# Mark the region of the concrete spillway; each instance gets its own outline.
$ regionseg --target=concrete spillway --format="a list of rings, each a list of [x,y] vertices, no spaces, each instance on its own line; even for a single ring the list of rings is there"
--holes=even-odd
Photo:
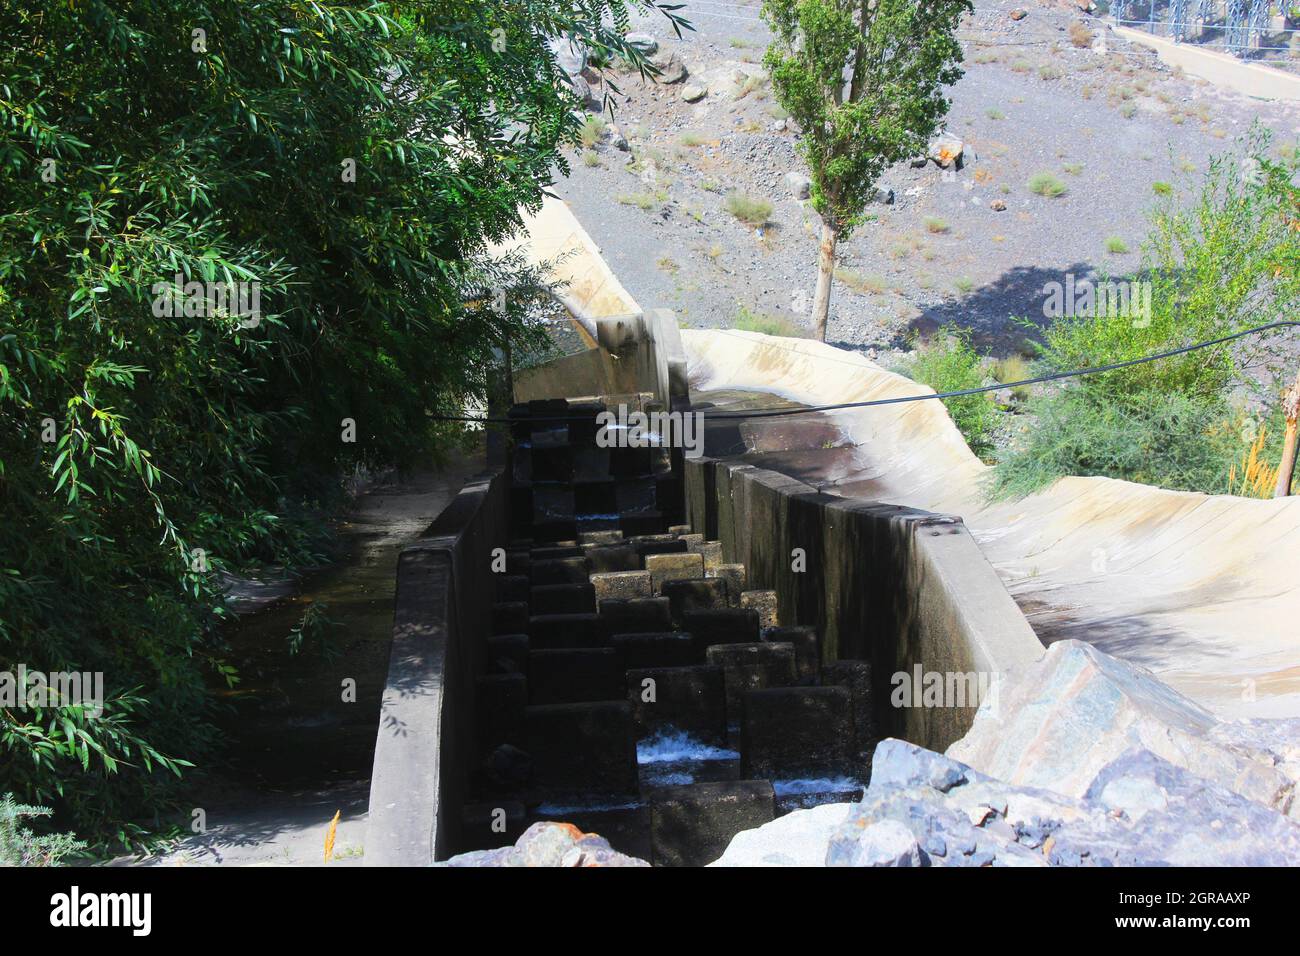
[[[981,490],[988,468],[971,453],[940,402],[933,401],[832,412],[816,416],[837,438],[805,442],[803,455],[760,455],[763,465],[801,478],[828,492],[960,515],[1043,642],[1075,637],[1154,670],[1167,683],[1223,716],[1300,716],[1300,583],[1293,566],[1300,553],[1300,498],[1261,500],[1170,491],[1106,478],[1067,478],[1021,501],[988,504]],[[682,332],[693,390],[752,390],[806,405],[849,403],[932,391],[858,355],[814,342],[731,330]]]

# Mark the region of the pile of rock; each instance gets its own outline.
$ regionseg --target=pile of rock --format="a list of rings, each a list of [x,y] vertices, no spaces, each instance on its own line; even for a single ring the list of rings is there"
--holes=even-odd
[[[576,827],[567,823],[539,822],[528,828],[513,846],[465,853],[433,865],[451,867],[635,867],[650,866],[647,861],[617,853],[605,839],[595,834],[584,833]]]
[[[871,783],[860,803],[799,811],[756,830],[739,834],[715,865],[950,866],[1143,865],[1300,865],[1300,802],[1294,798],[1300,775],[1300,720],[1223,721],[1165,686],[1147,671],[1073,640],[1054,644],[1041,661],[1004,679],[998,693],[983,705],[969,734],[942,755],[890,738],[875,750]]]

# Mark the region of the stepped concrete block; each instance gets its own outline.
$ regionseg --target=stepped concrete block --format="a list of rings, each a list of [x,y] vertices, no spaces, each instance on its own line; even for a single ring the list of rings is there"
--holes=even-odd
[[[574,449],[574,462],[573,466],[574,480],[578,482],[604,480],[609,478],[609,449],[588,445],[580,445]]]
[[[662,632],[673,630],[669,600],[661,597],[646,598],[608,599],[598,602],[601,632],[607,637],[616,634]]]
[[[613,515],[619,510],[617,500],[617,491],[614,481],[607,477],[602,480],[578,482],[574,484],[574,509],[576,515]]]
[[[704,866],[721,857],[737,833],[762,826],[775,818],[775,797],[772,785],[767,779],[705,783],[661,788],[651,795],[651,828],[652,864],[656,866]]]
[[[695,553],[700,553],[699,549],[705,543],[705,535],[698,533],[686,533],[679,536],[679,540],[686,542],[688,551]]]
[[[773,687],[786,687],[795,683],[795,657],[793,645],[786,643],[715,644],[707,648],[706,659],[708,664],[722,667],[724,673],[725,693],[729,725],[738,726],[741,722],[744,695],[750,691]]]
[[[572,614],[534,615],[529,620],[528,632],[530,636],[530,646],[532,650],[552,649],[589,648],[605,646],[606,642],[600,629],[597,615],[592,613],[576,613]]]
[[[663,526],[664,520],[663,515],[656,511],[623,514],[618,517],[618,526],[623,532],[625,536],[633,536],[654,531]]]
[[[594,588],[595,598],[598,602],[610,599],[648,598],[652,596],[651,574],[647,571],[620,571],[605,573],[592,573],[591,584]]]
[[[721,668],[703,665],[680,667],[633,669],[627,672],[628,699],[633,708],[638,734],[641,738],[681,731],[710,745],[724,745],[726,740],[726,725],[724,675]]]
[[[490,672],[500,674],[520,674],[527,675],[528,659],[530,641],[527,634],[518,634],[495,635],[487,638],[488,665]]]
[[[616,509],[620,514],[627,513],[646,512],[655,510],[657,504],[655,480],[647,478],[619,480],[615,486]]]
[[[570,444],[569,428],[564,423],[536,423],[531,434],[530,441],[532,449],[550,449],[564,447]]]
[[[680,477],[668,471],[656,476],[654,487],[655,491],[655,507],[664,513],[676,517],[680,517],[684,510],[684,483]]]
[[[653,555],[686,553],[686,545],[681,540],[665,536],[666,540],[649,540],[641,539],[633,541],[633,547],[644,560]]]
[[[521,549],[511,548],[506,551],[506,575],[521,576],[530,577],[531,567],[531,546]]]
[[[643,560],[634,548],[621,545],[591,547],[587,552],[587,557],[590,562],[591,573],[596,574],[643,570]]]
[[[689,547],[693,553],[699,553],[702,557],[706,571],[706,573],[715,569],[723,563],[723,554],[721,542],[704,540]]]
[[[540,484],[535,482],[532,486],[533,508],[533,518],[535,525],[548,521],[571,521],[576,513],[574,488],[570,485],[560,485]]]
[[[577,525],[574,517],[550,519],[534,517],[532,529],[539,540],[551,541],[575,538]]]
[[[512,846],[522,835],[527,826],[527,814],[524,804],[518,801],[510,800],[468,804],[462,808],[460,845],[473,850],[491,849],[504,846]]]
[[[662,588],[662,596],[669,598],[673,621],[681,624],[687,611],[715,609],[726,609],[729,605],[728,583],[722,579],[700,579],[696,580],[676,580],[666,581]]]
[[[761,628],[777,627],[779,623],[778,603],[777,592],[773,590],[751,590],[740,593],[740,607],[754,609],[758,614]]]
[[[696,663],[695,648],[691,635],[679,632],[661,632],[657,633],[633,633],[613,635],[610,639],[611,644],[619,653],[623,670],[665,667],[688,666]]]
[[[574,545],[558,543],[552,545],[538,546],[531,549],[530,556],[533,561],[544,561],[568,558],[580,558],[584,555],[582,549]]]
[[[525,738],[524,715],[528,700],[527,680],[522,673],[485,675],[477,678],[475,700],[478,743],[481,752],[490,752],[503,743],[522,747]]]
[[[796,684],[811,685],[818,683],[820,665],[820,642],[815,628],[804,625],[769,627],[762,631],[761,639],[765,642],[793,644],[795,654]]]
[[[534,759],[534,780],[544,791],[581,794],[629,794],[637,791],[638,778],[631,706],[625,701],[595,702],[528,706],[525,711],[525,749]]]
[[[621,700],[625,697],[625,678],[620,656],[613,648],[532,650],[529,655],[528,670],[530,704],[578,703],[586,701]]]
[[[574,477],[574,450],[570,445],[546,448],[533,448],[531,454],[531,473],[533,482],[550,482],[565,483],[572,482]]]
[[[581,533],[579,537],[579,543],[584,546],[589,545],[599,546],[604,545],[621,545],[624,540],[621,531],[615,530],[607,530]]]
[[[589,613],[595,611],[595,590],[589,582],[580,584],[562,584],[533,586],[530,592],[530,610],[533,615],[566,614],[571,613]]]
[[[702,660],[708,647],[717,644],[742,644],[757,643],[759,638],[758,614],[751,609],[726,608],[726,609],[686,611],[683,615],[683,629],[691,633],[695,639],[699,655]]]
[[[589,560],[584,556],[574,556],[554,559],[533,560],[530,571],[530,579],[533,586],[560,584],[578,584],[587,583],[591,572]]]
[[[503,603],[511,603],[528,602],[531,596],[530,591],[531,583],[528,576],[519,574],[507,574],[498,577],[498,600]]]
[[[668,533],[680,537],[691,534],[691,526],[687,524],[683,525],[676,525],[668,527]]]
[[[854,753],[852,695],[846,687],[784,687],[749,691],[744,697],[741,725],[742,775],[772,779],[829,776],[859,771]]]
[[[653,461],[652,449],[648,447],[615,447],[610,449],[610,474],[616,477],[635,477],[647,475],[651,473]]]
[[[747,578],[746,569],[743,564],[719,564],[710,569],[706,567],[706,576],[728,580],[729,592],[734,606],[739,606],[740,598],[746,588]]]
[[[821,670],[821,683],[827,686],[841,686],[849,689],[852,696],[852,704],[855,746],[859,755],[869,755],[873,749],[878,735],[875,718],[871,663],[864,660],[841,660],[823,666]]]
[[[687,553],[678,554],[655,554],[646,557],[646,569],[650,572],[652,579],[652,587],[656,595],[660,594],[666,581],[701,579],[705,576],[701,556]]]
[[[633,536],[628,539],[628,543],[634,546],[638,546],[644,544],[649,544],[664,543],[671,544],[676,540],[675,536],[665,532],[660,531],[655,533],[647,533]]]
[[[529,605],[525,602],[501,602],[493,604],[491,615],[491,626],[493,634],[502,634],[525,633],[529,632]]]

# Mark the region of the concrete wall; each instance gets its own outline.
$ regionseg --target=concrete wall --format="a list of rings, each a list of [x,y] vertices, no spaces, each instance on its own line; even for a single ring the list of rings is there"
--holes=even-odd
[[[732,462],[698,458],[686,462],[687,510],[693,529],[721,539],[726,559],[747,565],[750,587],[776,589],[783,618],[817,626],[822,638],[824,660],[861,659],[871,660],[879,731],[941,751],[964,734],[973,719],[975,707],[895,708],[889,705],[895,672],[911,673],[918,663],[926,672],[995,674],[1042,656],[1043,647],[959,518],[897,506],[827,495],[785,475]],[[794,571],[795,549],[803,549],[806,571]]]
[[[364,863],[369,866],[422,866],[458,852],[461,809],[475,759],[474,680],[482,671],[484,649],[497,585],[490,567],[492,548],[505,545],[505,481],[499,472],[472,479],[420,539],[399,556],[393,637],[388,682],[383,695],[372,777]]]
[[[671,309],[652,309],[643,313],[598,318],[592,324],[598,344],[595,348],[558,358],[515,374],[514,397],[516,401],[590,396],[650,393],[666,408],[671,408],[674,399],[687,400],[689,396],[686,374],[686,358],[677,322]]]
[[[1170,39],[1152,35],[1135,28],[1110,26],[1114,33],[1121,38],[1155,49],[1163,62],[1183,69],[1189,74],[1249,96],[1295,102],[1300,101],[1300,75],[1263,64],[1247,62],[1222,51],[1200,48],[1194,44],[1176,43]]]

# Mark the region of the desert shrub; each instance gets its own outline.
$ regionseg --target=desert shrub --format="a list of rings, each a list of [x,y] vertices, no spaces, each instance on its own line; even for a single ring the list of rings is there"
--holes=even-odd
[[[1228,396],[1256,391],[1274,419],[1281,414],[1270,384],[1288,367],[1278,337],[1227,344],[1072,380],[1064,388],[1029,402],[1032,425],[1000,454],[989,491],[998,498],[1029,493],[1066,474],[1100,475],[1204,493],[1234,493],[1276,457],[1276,439],[1260,440],[1251,458],[1259,430],[1246,427]],[[1088,368],[1130,360],[1230,334],[1280,318],[1295,318],[1300,302],[1300,230],[1296,229],[1300,190],[1291,182],[1297,167],[1267,160],[1268,135],[1256,127],[1248,136],[1243,160],[1232,154],[1212,158],[1197,201],[1184,207],[1168,196],[1154,209],[1136,281],[1150,284],[1150,309],[1139,313],[1110,310],[1058,318],[1044,332],[1043,361],[1050,370]],[[1272,421],[1266,433],[1276,437],[1281,425]]]
[[[1067,190],[1066,184],[1052,174],[1043,172],[1034,175],[1027,181],[1027,189],[1036,194],[1048,198],[1055,198],[1064,194]]]
[[[768,200],[733,192],[726,197],[724,205],[726,210],[740,221],[756,226],[760,226],[767,222],[773,210],[773,204]]]
[[[921,347],[912,358],[900,366],[898,371],[938,392],[958,391],[983,386],[985,377],[981,359],[971,345],[969,331],[946,326],[931,342]],[[990,393],[943,399],[948,412],[974,454],[982,458],[988,457],[993,449],[993,434],[999,415]]]
[[[757,313],[744,306],[740,306],[733,327],[739,330],[762,333],[766,335],[788,337],[808,337],[808,331],[781,316],[765,313]]]

